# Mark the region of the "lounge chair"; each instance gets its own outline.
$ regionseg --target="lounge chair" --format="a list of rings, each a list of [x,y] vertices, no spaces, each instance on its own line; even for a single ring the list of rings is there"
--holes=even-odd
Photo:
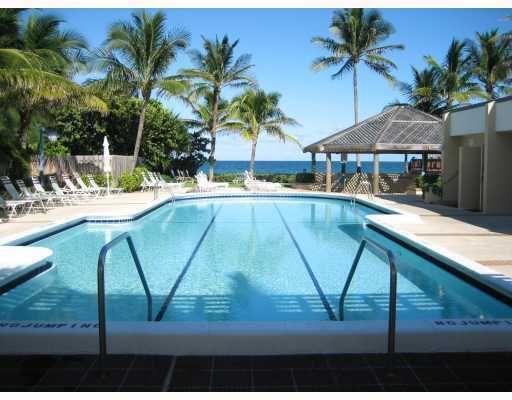
[[[17,209],[21,207],[21,212],[28,205],[32,205],[32,201],[28,200],[5,200],[1,195],[0,198],[0,208],[5,210],[6,213],[8,218],[9,219],[15,216],[19,216]]]
[[[65,193],[59,194],[54,191],[47,191],[44,189],[37,176],[32,176],[31,179],[32,179],[32,183],[36,193],[47,196],[53,196],[54,199],[60,202],[64,205],[66,202],[68,205],[72,205],[72,201],[70,197],[64,194]]]
[[[210,182],[207,177],[203,172],[199,172],[196,176],[197,184],[197,190],[200,192],[207,192],[217,190],[215,189],[225,188],[229,187],[229,183],[223,182],[218,183],[214,182]]]
[[[1,176],[0,180],[7,191],[12,200],[17,201],[22,201],[22,200],[26,201],[29,208],[27,212],[28,213],[34,209],[38,208],[44,212],[46,212],[46,209],[41,199],[24,198],[23,195],[18,192],[8,176]]]
[[[76,187],[69,176],[70,175],[64,174],[62,174],[62,178],[66,186],[66,188],[64,191],[72,194],[78,197],[85,198],[89,198],[94,195],[91,191],[85,191]]]
[[[252,176],[252,174],[245,170],[244,175],[244,184],[247,189],[251,191],[276,191],[282,188],[281,184],[277,183],[257,180]]]
[[[90,186],[95,189],[102,191],[103,194],[106,194],[108,189],[111,193],[116,194],[120,194],[123,190],[123,188],[117,188],[109,187],[109,188],[101,186],[98,185],[91,174],[86,175],[86,177],[89,182]]]
[[[66,188],[61,188],[59,185],[55,176],[49,176],[50,183],[52,188],[56,194],[62,197],[66,197],[72,205],[76,201],[80,200],[80,196],[70,191]]]
[[[21,179],[17,179],[16,183],[22,194],[25,199],[37,200],[41,200],[43,202],[43,206],[46,211],[46,207],[44,207],[44,202],[46,202],[46,206],[55,206],[55,200],[53,196],[49,195],[42,195],[38,193],[31,192],[25,184],[25,182]]]
[[[78,185],[80,190],[82,190],[86,193],[88,193],[95,196],[96,197],[100,196],[101,193],[102,195],[102,190],[87,186],[83,181],[81,177],[77,172],[73,172],[73,176]]]

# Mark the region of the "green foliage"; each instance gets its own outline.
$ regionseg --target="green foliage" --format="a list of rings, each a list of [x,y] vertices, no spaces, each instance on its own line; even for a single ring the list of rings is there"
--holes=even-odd
[[[423,193],[430,191],[434,194],[439,195],[437,196],[442,196],[442,179],[440,175],[430,174],[424,174],[426,175],[416,177],[416,186],[422,189]]]
[[[48,141],[50,142],[46,142],[44,151],[46,156],[50,157],[54,156],[58,156],[69,155],[70,153],[69,149],[59,141]]]
[[[296,174],[255,174],[255,178],[259,180],[263,180],[268,182],[289,183],[296,183]],[[242,174],[227,173],[215,175],[215,181],[220,182],[233,182],[237,177],[238,179]]]
[[[125,192],[132,192],[140,190],[143,180],[142,173],[147,170],[142,167],[136,167],[133,172],[127,172],[121,175],[118,181],[118,186],[124,189]]]
[[[105,187],[107,186],[107,182],[106,175],[102,173],[100,174],[93,174],[93,178],[97,185],[101,187]],[[89,183],[86,174],[85,174],[81,176],[82,180],[88,185]],[[110,185],[113,186],[113,183],[111,179],[110,181]]]
[[[82,111],[75,108],[66,108],[55,113],[55,124],[54,128],[59,134],[61,142],[70,149],[71,154],[102,154],[103,135],[109,138],[111,154],[128,155],[132,153],[135,142],[135,134],[137,130],[141,101],[136,99],[120,97],[109,101],[109,113],[103,116],[97,112]],[[178,116],[166,109],[160,102],[154,100],[149,102],[146,113],[145,120],[144,136],[140,154],[150,169],[168,173],[172,167],[181,169],[185,167],[192,173],[204,162],[207,149],[208,140],[197,134],[189,134],[185,126]]]

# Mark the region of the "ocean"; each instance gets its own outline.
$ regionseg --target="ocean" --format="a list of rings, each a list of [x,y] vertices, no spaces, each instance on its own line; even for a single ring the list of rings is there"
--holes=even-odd
[[[311,161],[255,161],[255,174],[292,174],[311,171]],[[215,168],[215,174],[236,173],[242,173],[249,168],[249,161],[217,161]],[[380,164],[380,173],[402,173],[404,168],[403,162],[383,161]],[[373,161],[362,161],[362,171],[371,173],[373,170]],[[347,163],[347,173],[353,173],[356,169],[356,164],[354,160]],[[325,161],[317,161],[317,172],[325,172],[326,165]],[[333,172],[337,173],[341,171],[341,164],[338,159],[333,162]],[[206,173],[209,165],[205,164],[199,169]]]

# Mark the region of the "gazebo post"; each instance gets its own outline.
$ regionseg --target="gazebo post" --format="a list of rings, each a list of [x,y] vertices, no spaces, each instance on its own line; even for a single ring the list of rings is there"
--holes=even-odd
[[[373,184],[372,182],[373,190],[373,194],[378,194],[379,192],[379,183],[380,179],[379,168],[379,154],[375,153],[373,155]]]
[[[404,155],[404,174],[408,174],[409,170],[408,169],[408,155],[406,152]]]
[[[316,174],[316,153],[312,152],[311,155],[311,172],[312,174]]]
[[[422,170],[425,175],[427,172],[427,171],[428,153],[422,153]]]
[[[341,153],[340,158],[341,156],[341,173],[344,177],[346,174],[347,158],[347,154],[345,153]]]
[[[326,192],[331,192],[332,186],[332,168],[331,153],[326,153]]]

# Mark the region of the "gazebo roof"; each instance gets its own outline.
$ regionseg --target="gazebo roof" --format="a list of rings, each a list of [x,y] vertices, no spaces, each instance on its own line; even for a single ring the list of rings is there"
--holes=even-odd
[[[440,153],[442,141],[442,121],[438,118],[407,105],[398,105],[386,108],[380,113],[361,122],[305,147],[303,152],[322,153]]]

